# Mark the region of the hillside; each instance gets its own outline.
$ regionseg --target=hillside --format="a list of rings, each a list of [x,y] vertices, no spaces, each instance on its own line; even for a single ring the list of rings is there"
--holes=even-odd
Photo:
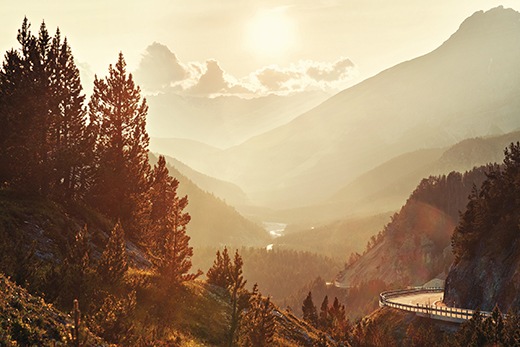
[[[447,174],[453,171],[464,172],[479,166],[502,161],[504,156],[503,149],[510,143],[520,139],[520,131],[497,136],[470,138],[459,142],[447,148],[439,149],[426,149],[407,153],[392,159],[382,164],[362,175],[335,194],[329,201],[330,206],[337,209],[341,207],[345,210],[360,212],[366,212],[372,210],[379,211],[390,208],[396,209],[405,201],[409,194],[415,187],[416,182],[430,175],[440,175]]]
[[[348,254],[359,252],[363,252],[365,246],[371,237],[377,234],[388,220],[391,213],[383,213],[378,215],[363,217],[353,217],[320,226],[309,228],[303,228],[298,226],[294,226],[286,230],[286,234],[273,240],[274,249],[292,249],[317,253],[326,256],[345,261]]]
[[[184,176],[187,177],[201,189],[214,195],[232,206],[238,207],[248,204],[248,200],[246,195],[239,187],[232,183],[223,181],[203,174],[191,168],[173,157],[165,156],[168,163]]]
[[[191,239],[191,244],[196,247],[202,247],[220,245],[253,246],[264,246],[270,242],[270,237],[260,226],[248,220],[239,214],[236,210],[214,195],[201,189],[189,178],[184,175],[172,165],[168,165],[170,175],[179,180],[179,196],[188,195],[189,202],[186,210],[189,212],[192,218],[188,228]],[[151,163],[155,162],[157,159],[151,155]]]
[[[205,164],[205,173],[234,182],[243,188],[254,203],[286,208],[307,205],[331,195],[347,182],[388,159],[417,149],[446,147],[469,137],[481,136],[517,130],[520,126],[518,115],[520,86],[517,82],[520,77],[516,62],[520,60],[520,13],[499,7],[485,12],[477,12],[462,23],[458,31],[436,50],[426,55],[395,66],[340,93],[289,123],[227,150],[204,163],[187,164],[198,169]]]
[[[466,205],[468,196],[472,189],[473,185],[479,185],[485,178],[483,167],[463,174],[453,172],[446,176],[431,177],[422,180],[405,204],[378,235],[371,240],[362,256],[350,263],[338,276],[337,280],[343,286],[351,286],[358,285],[365,281],[376,279],[400,286],[421,285],[432,278],[447,272],[448,268],[452,261],[450,246],[450,240],[454,227],[458,224],[459,211],[463,210]]]
[[[487,178],[481,188],[472,192],[467,208],[454,232],[452,241],[455,260],[449,272],[446,282],[444,299],[446,303],[454,304],[460,307],[476,308],[491,311],[497,304],[503,313],[509,310],[516,311],[520,309],[520,251],[520,227],[518,222],[520,217],[520,142],[516,143],[507,148],[506,155],[502,166],[489,167]]]
[[[74,321],[72,317],[61,312],[46,302],[41,298],[31,295],[24,289],[16,285],[0,273],[0,346],[53,346],[63,343],[70,343],[70,330],[74,325]],[[82,346],[108,346],[110,345],[91,333],[84,327],[81,331]]]

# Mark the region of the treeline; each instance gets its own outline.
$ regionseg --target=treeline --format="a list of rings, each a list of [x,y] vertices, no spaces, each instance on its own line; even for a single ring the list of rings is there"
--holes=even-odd
[[[445,251],[450,245],[450,241],[454,226],[458,223],[460,212],[464,210],[472,190],[486,179],[486,167],[480,167],[464,173],[452,172],[447,175],[431,176],[422,180],[400,211],[392,216],[390,222],[376,235],[372,236],[367,245],[363,254],[355,253],[350,255],[343,272],[347,273],[363,262],[368,253],[375,251],[376,246],[385,243],[384,247],[377,248],[378,258],[387,260],[378,262],[380,268],[386,270],[365,279],[384,279],[387,283],[391,272],[395,273],[392,284],[401,285],[412,285],[421,284],[439,274],[447,271],[453,260],[451,253]]]
[[[1,269],[15,276],[18,283],[29,287],[62,309],[69,310],[75,301],[74,345],[86,344],[80,340],[80,323],[109,342],[124,345],[156,346],[161,345],[176,346],[182,343],[184,324],[195,325],[188,316],[199,311],[194,307],[203,300],[188,289],[203,271],[191,272],[193,252],[186,228],[192,217],[186,212],[188,197],[178,195],[179,181],[171,176],[164,157],[160,156],[156,164],[151,166],[148,155],[149,138],[145,127],[148,107],[126,66],[122,52],[103,78],[95,78],[92,96],[86,106],[77,68],[67,39],[62,40],[59,28],[52,37],[43,22],[37,35],[31,34],[29,21],[25,18],[17,36],[20,47],[7,52],[0,73],[0,196],[3,200],[0,211],[0,231]],[[274,337],[273,306],[254,286],[253,292],[245,291],[241,258],[237,251],[233,261],[218,256],[208,275],[210,286],[221,287],[220,294],[231,312],[223,337],[217,334],[203,337],[215,344],[268,346]],[[18,342],[28,330],[22,328],[12,333]],[[214,282],[215,274],[223,278],[222,282]],[[141,262],[138,267],[131,263],[138,258]],[[26,210],[25,205],[33,206],[34,210]]]
[[[490,253],[499,253],[513,245],[517,241],[520,234],[520,226],[518,222],[520,218],[520,142],[515,142],[505,149],[505,157],[502,165],[495,164],[488,167],[485,180],[480,188],[474,187],[471,192],[466,210],[461,216],[461,220],[455,230],[452,239],[452,245],[456,263],[464,259],[469,259],[475,256],[478,247],[484,248]],[[486,238],[487,242],[481,243]]]
[[[2,189],[25,194],[41,196],[60,202],[79,202],[94,208],[118,225],[128,237],[144,246],[157,269],[164,273],[174,271],[173,281],[181,280],[190,269],[192,252],[185,229],[190,217],[185,211],[188,199],[177,195],[178,181],[169,175],[164,157],[160,157],[153,169],[148,160],[148,135],[145,128],[148,106],[127,70],[122,52],[114,66],[110,65],[108,77],[95,79],[93,92],[86,108],[79,73],[66,38],[62,41],[59,28],[54,37],[50,36],[43,22],[36,37],[31,33],[29,21],[25,18],[17,36],[21,48],[8,51],[0,73],[0,121],[3,126],[0,141],[0,184]]]

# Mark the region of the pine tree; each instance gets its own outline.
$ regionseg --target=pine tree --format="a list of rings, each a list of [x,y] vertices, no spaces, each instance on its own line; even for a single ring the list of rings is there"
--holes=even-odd
[[[329,328],[331,327],[331,322],[332,324],[329,314],[329,309],[328,296],[326,295],[321,305],[320,310],[318,321],[318,324],[319,328],[325,331]]]
[[[0,72],[0,121],[2,125],[0,132],[0,185],[8,185],[25,192],[46,195],[51,194],[71,198],[77,185],[75,178],[79,175],[80,167],[85,166],[78,149],[84,145],[84,130],[86,122],[78,70],[75,66],[70,48],[66,41],[62,45],[59,29],[53,39],[48,33],[45,23],[42,23],[37,37],[30,32],[30,25],[26,17],[17,36],[21,49],[7,52],[6,59]],[[65,191],[61,186],[68,186],[67,195]]]
[[[71,245],[70,245],[60,270],[60,279],[62,283],[61,287],[61,303],[68,306],[76,298],[85,304],[91,300],[91,294],[95,280],[94,277],[94,272],[91,266],[90,259],[91,248],[90,243],[90,236],[86,225],[78,230]]]
[[[302,309],[303,315],[303,319],[307,322],[314,326],[317,326],[318,317],[317,312],[316,306],[314,305],[311,292],[309,292],[307,296],[303,302]]]
[[[231,260],[228,251],[225,246],[222,255],[217,249],[216,258],[212,266],[207,272],[207,282],[218,286],[224,288],[228,288],[231,284],[230,272],[231,264]]]
[[[120,222],[118,221],[112,230],[106,246],[101,256],[98,266],[98,273],[105,283],[115,284],[121,282],[125,273],[128,269],[128,262],[123,229]]]
[[[29,21],[25,17],[22,26],[18,33],[17,39],[21,46],[19,51],[13,50],[7,53],[0,77],[0,119],[5,129],[1,143],[3,175],[2,180],[4,184],[8,181],[10,185],[30,193],[44,193],[48,190],[45,179],[49,172],[48,161],[49,148],[47,138],[49,122],[48,101],[49,92],[48,85],[49,75],[46,66],[50,39],[45,24],[41,25],[38,38],[31,34]]]
[[[82,89],[79,70],[76,66],[66,38],[61,44],[59,28],[52,41],[51,48],[49,54],[50,85],[51,97],[50,108],[51,118],[49,140],[52,146],[53,171],[51,179],[55,189],[55,194],[68,199],[78,198],[85,194],[86,188],[84,180],[87,163],[87,153],[89,152],[88,139],[86,132],[86,111],[83,105],[85,97],[82,93]]]
[[[240,339],[240,346],[249,347],[264,347],[272,346],[274,342],[274,336],[276,329],[274,314],[274,307],[270,301],[269,297],[265,298],[259,293],[256,283],[253,288],[253,292],[250,296],[248,309],[243,318],[242,323],[240,328],[241,332]]]
[[[95,135],[94,151],[95,155],[93,185],[90,196],[90,201],[109,217],[121,220],[123,227],[131,238],[139,239],[138,231],[140,224],[139,216],[143,207],[144,194],[149,190],[147,181],[150,169],[148,161],[148,150],[149,138],[145,128],[148,108],[145,98],[141,100],[140,88],[135,85],[131,74],[127,74],[125,61],[122,53],[120,53],[117,63],[109,66],[109,76],[104,79],[95,79],[93,93],[89,103],[89,115],[90,121],[89,128]]]
[[[228,346],[232,347],[235,342],[236,338],[236,333],[239,326],[241,315],[241,310],[239,306],[239,300],[243,290],[247,281],[243,277],[242,271],[243,261],[237,250],[235,254],[234,260],[231,268],[230,269],[230,275],[231,283],[228,287],[231,297],[231,305],[232,309],[231,318],[231,324],[228,341]]]
[[[164,156],[160,156],[157,164],[152,171],[152,181],[148,195],[150,203],[149,224],[146,240],[152,261],[159,271],[164,280],[172,284],[178,284],[184,281],[193,279],[201,275],[200,271],[195,274],[187,274],[192,266],[191,258],[193,254],[193,248],[189,246],[190,237],[186,234],[186,227],[190,220],[189,214],[184,211],[188,203],[187,195],[181,198],[177,196],[178,180],[173,178],[169,174]]]

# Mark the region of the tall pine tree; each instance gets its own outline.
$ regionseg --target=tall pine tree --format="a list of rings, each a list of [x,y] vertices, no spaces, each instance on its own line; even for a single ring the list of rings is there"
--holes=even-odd
[[[122,53],[120,53],[117,63],[109,66],[109,75],[104,79],[95,78],[93,94],[89,103],[90,130],[94,133],[94,171],[93,184],[90,196],[90,202],[96,206],[109,217],[116,219],[120,219],[123,226],[131,238],[139,240],[140,218],[143,206],[144,195],[148,190],[147,176],[149,175],[148,150],[149,138],[145,128],[148,108],[145,99],[141,99],[140,88],[135,85],[131,74],[127,74],[125,61]]]
[[[169,174],[164,156],[160,156],[158,162],[154,167],[151,176],[151,183],[148,197],[151,204],[150,209],[146,241],[152,261],[165,281],[172,284],[178,284],[183,281],[193,279],[201,275],[200,271],[195,274],[187,274],[192,266],[191,258],[193,254],[193,248],[189,246],[190,237],[186,234],[186,227],[190,220],[189,214],[185,212],[188,201],[187,195],[181,198],[177,194],[178,180],[173,178]]]

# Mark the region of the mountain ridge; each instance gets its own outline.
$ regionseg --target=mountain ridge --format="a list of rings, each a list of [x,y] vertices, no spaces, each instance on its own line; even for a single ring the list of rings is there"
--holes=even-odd
[[[517,81],[520,75],[513,62],[520,59],[520,45],[513,45],[520,40],[520,29],[516,20],[520,15],[516,11],[497,8],[486,12],[482,16],[499,27],[507,26],[512,28],[505,37],[492,32],[487,36],[479,36],[473,31],[464,30],[464,36],[475,35],[474,39],[461,45],[461,28],[438,48],[430,53],[390,68],[338,94],[283,126],[253,138],[240,145],[227,149],[202,171],[213,176],[233,181],[243,188],[254,202],[265,205],[291,207],[300,206],[310,199],[322,199],[337,189],[338,183],[370,169],[386,158],[414,149],[448,146],[467,137],[487,135],[492,128],[508,132],[520,128],[517,114],[520,104],[516,97],[520,91]],[[311,183],[320,180],[319,189]],[[483,20],[478,16],[469,22]],[[264,185],[269,181],[270,187]]]

